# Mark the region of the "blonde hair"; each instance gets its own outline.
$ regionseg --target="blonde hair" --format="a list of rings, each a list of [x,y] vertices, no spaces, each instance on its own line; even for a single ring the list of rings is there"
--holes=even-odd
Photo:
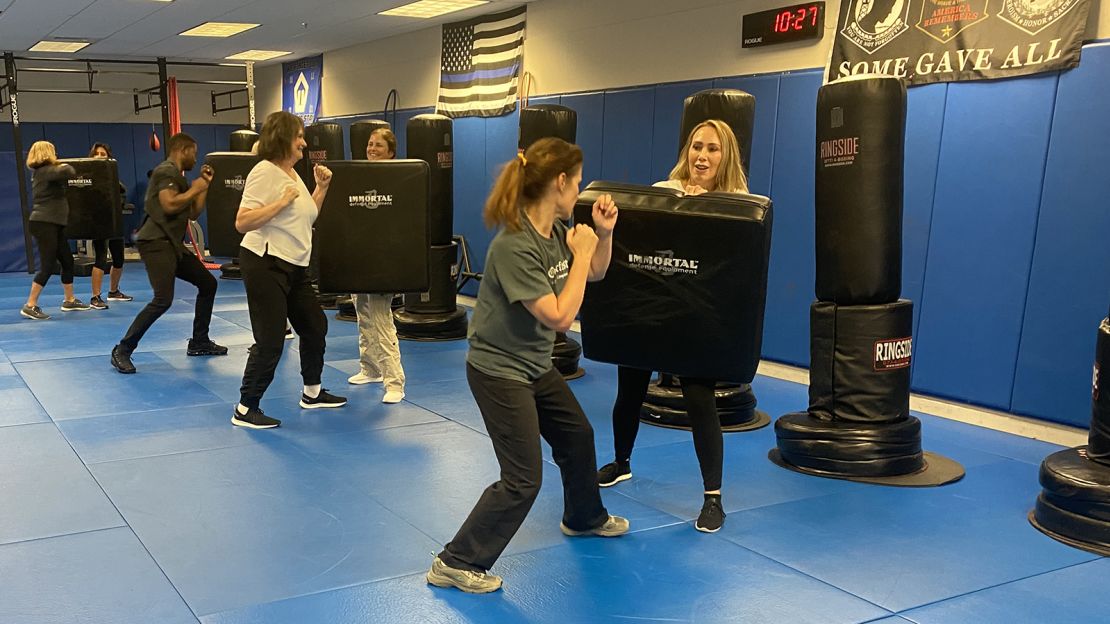
[[[581,166],[583,160],[582,151],[578,146],[554,137],[548,137],[535,142],[524,153],[504,164],[482,212],[487,227],[503,226],[511,231],[520,231],[522,226],[520,214],[523,204],[541,199],[549,183],[563,173],[569,176]]]
[[[743,169],[737,140],[730,127],[722,121],[714,119],[710,119],[699,124],[692,129],[688,136],[677,163],[669,175],[669,179],[678,180],[684,183],[688,182],[690,177],[689,154],[696,133],[702,128],[711,127],[717,132],[721,145],[722,156],[715,179],[717,191],[734,192],[748,192],[748,181]]]
[[[37,169],[45,165],[53,165],[58,161],[54,145],[48,141],[42,140],[32,144],[29,150],[26,164],[29,169]]]

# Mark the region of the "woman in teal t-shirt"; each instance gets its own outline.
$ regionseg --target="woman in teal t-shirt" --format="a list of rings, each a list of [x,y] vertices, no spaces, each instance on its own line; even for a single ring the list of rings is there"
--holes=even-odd
[[[487,488],[459,531],[434,561],[426,580],[431,584],[480,594],[500,589],[502,578],[488,573],[526,517],[538,493],[542,475],[541,435],[551,446],[554,460],[561,470],[565,507],[560,529],[568,536],[597,535],[611,538],[628,532],[629,521],[609,514],[602,503],[597,482],[593,429],[563,378],[553,367],[551,356],[556,331],[568,331],[581,305],[587,281],[602,280],[609,266],[617,208],[608,194],[592,205],[595,230],[581,223],[570,230],[562,221],[570,218],[578,195],[582,172],[582,152],[578,147],[553,137],[535,142],[526,152],[504,166],[483,211],[487,226],[501,228],[489,248],[470,331],[467,364],[467,380],[481,412],[501,468],[501,479]]]

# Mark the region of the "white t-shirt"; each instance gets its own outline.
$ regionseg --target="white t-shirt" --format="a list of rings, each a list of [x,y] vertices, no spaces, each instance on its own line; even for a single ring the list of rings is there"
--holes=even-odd
[[[278,201],[286,185],[292,183],[298,186],[300,194],[291,205],[283,209],[263,226],[244,235],[241,246],[260,256],[267,253],[298,266],[308,266],[310,262],[313,225],[319,214],[316,204],[306,186],[299,176],[291,178],[278,166],[267,160],[262,160],[253,167],[246,180],[240,209],[253,209]]]

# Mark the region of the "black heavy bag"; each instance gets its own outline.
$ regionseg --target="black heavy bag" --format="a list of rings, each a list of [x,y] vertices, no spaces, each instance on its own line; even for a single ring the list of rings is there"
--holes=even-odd
[[[380,129],[390,129],[390,124],[382,120],[366,120],[353,123],[350,128],[349,133],[352,160],[366,160],[366,148],[370,137],[373,132]]]
[[[458,271],[457,252],[457,243],[453,242],[448,245],[432,245],[428,254],[429,274],[429,285],[424,292],[407,292],[404,297],[404,308],[411,313],[438,314],[452,312],[456,307],[456,282]]]
[[[612,260],[605,280],[589,284],[581,313],[584,352],[588,358],[632,367],[741,383],[752,382],[760,355],[772,218],[771,201],[763,196],[715,193],[682,197],[674,190],[597,181],[588,186],[575,205],[575,222],[591,224],[591,206],[600,194],[610,193],[621,211],[620,223],[614,232]]]
[[[906,112],[906,90],[901,80],[891,77],[863,77],[838,81],[821,87],[818,94],[815,193],[816,299],[847,305],[892,303],[897,300],[901,292],[904,132]]]
[[[346,158],[342,129],[340,125],[335,123],[317,123],[305,127],[304,138],[307,145],[304,150],[302,159],[297,163],[296,169],[310,192],[315,190],[314,165],[326,161],[337,161]]]
[[[821,419],[878,423],[898,421],[909,416],[909,404],[912,340],[913,304],[908,300],[900,300],[894,303],[870,306],[839,306],[834,303],[817,301],[811,307],[810,412]]]
[[[542,104],[522,108],[520,114],[518,148],[525,151],[531,144],[540,139],[550,137],[556,137],[572,144],[576,142],[577,115],[573,109],[559,105]]]
[[[755,98],[750,94],[736,89],[710,89],[697,92],[685,99],[678,144],[681,158],[686,156],[681,152],[691,131],[701,122],[711,119],[717,119],[726,123],[736,136],[741,154],[742,165],[745,173],[749,172],[751,147],[755,113]]]
[[[238,257],[240,244],[243,237],[235,228],[235,222],[247,178],[250,172],[260,159],[257,155],[239,152],[213,152],[206,155],[205,163],[214,169],[214,177],[209,186],[207,197],[208,246],[212,255],[219,257]]]
[[[440,246],[451,244],[453,227],[453,151],[452,122],[450,118],[436,114],[424,114],[413,117],[406,126],[407,142],[407,158],[423,160],[430,166],[430,217],[431,244]]]
[[[232,132],[229,138],[229,152],[251,152],[254,145],[259,139],[259,134],[252,130],[243,128]]]
[[[429,174],[427,164],[418,160],[394,160],[364,161],[329,161],[324,164],[334,172],[331,184],[315,228],[315,247],[318,251],[320,292],[340,293],[390,293],[427,290],[429,283],[428,260],[428,196]]]
[[[59,161],[74,166],[77,175],[68,181],[66,196],[69,207],[69,220],[64,235],[69,239],[102,239],[119,238],[122,225],[122,207],[117,162],[112,159],[82,158]]]
[[[1106,383],[1110,376],[1110,319],[1104,319],[1099,327],[1093,376],[1092,399],[1092,414],[1087,454],[1090,459],[1103,465],[1110,466],[1110,384]]]

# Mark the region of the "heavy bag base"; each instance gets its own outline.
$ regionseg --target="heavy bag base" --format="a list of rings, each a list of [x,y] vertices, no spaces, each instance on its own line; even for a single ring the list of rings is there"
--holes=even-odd
[[[553,347],[552,358],[553,365],[567,381],[580,378],[585,375],[585,371],[579,365],[582,352],[581,346],[578,342],[562,333],[557,333]]]
[[[718,409],[718,414],[723,432],[742,432],[760,429],[770,424],[771,419],[768,414],[752,407],[740,409]],[[692,429],[687,411],[670,408],[645,402],[641,407],[640,416],[641,422],[662,428],[679,429],[688,431]]]
[[[238,262],[236,261],[221,265],[220,268],[221,273],[220,278],[222,279],[235,280],[242,280],[241,268]]]
[[[783,468],[806,475],[878,485],[897,487],[937,487],[957,482],[964,477],[965,471],[961,464],[949,458],[927,451],[923,451],[925,467],[917,472],[903,475],[887,476],[857,476],[828,472],[794,465],[784,460],[778,448],[773,448],[768,453],[768,458],[777,465]]]
[[[461,307],[456,307],[454,312],[435,314],[424,314],[409,312],[403,307],[393,312],[398,338],[416,341],[442,341],[463,339],[467,336],[468,322],[466,311]]]
[[[1087,446],[1082,446],[1053,453],[1043,461],[1040,471],[1040,480],[1043,490],[1028,517],[1031,524],[1046,535],[1071,546],[1093,553],[1110,556],[1110,468],[1087,458]]]
[[[723,386],[719,384],[714,392],[717,410],[754,410],[757,404],[757,400],[749,384],[730,384]],[[652,381],[648,387],[645,403],[661,406],[684,411],[686,407],[683,394],[679,384],[671,385],[665,385],[667,380]],[[675,379],[668,375],[664,376]]]
[[[357,322],[357,314],[353,298],[349,297],[342,297],[337,300],[337,312],[335,316],[336,320],[351,322]]]

